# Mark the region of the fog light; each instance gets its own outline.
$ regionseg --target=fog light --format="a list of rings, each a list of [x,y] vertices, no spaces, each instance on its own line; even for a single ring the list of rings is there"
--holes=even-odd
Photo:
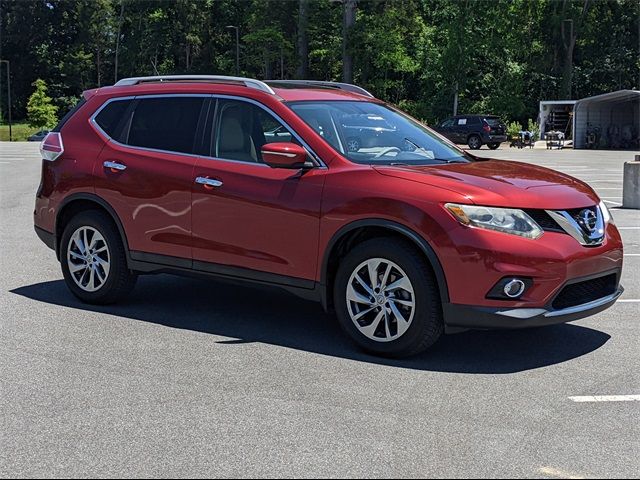
[[[487,294],[486,298],[500,300],[515,300],[521,298],[524,294],[533,284],[533,279],[526,277],[504,277],[495,284]]]
[[[525,283],[521,280],[515,278],[508,281],[503,287],[503,291],[506,296],[510,298],[518,298],[523,294],[526,287]]]

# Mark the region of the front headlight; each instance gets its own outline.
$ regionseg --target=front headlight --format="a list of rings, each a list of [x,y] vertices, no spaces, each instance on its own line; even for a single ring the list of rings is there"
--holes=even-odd
[[[610,223],[614,225],[614,221],[612,216],[609,210],[604,201],[600,201],[599,208],[602,214],[605,225]]]
[[[488,229],[521,236],[526,238],[537,239],[543,234],[543,231],[537,223],[528,215],[523,210],[515,209],[446,203],[445,207],[459,222],[465,225]]]

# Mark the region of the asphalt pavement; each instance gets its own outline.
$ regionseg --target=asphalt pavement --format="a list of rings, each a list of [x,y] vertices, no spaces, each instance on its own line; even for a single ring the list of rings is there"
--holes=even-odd
[[[640,473],[640,401],[626,401],[640,394],[640,210],[621,210],[622,163],[633,158],[634,152],[518,150],[481,150],[479,154],[545,165],[587,180],[608,203],[625,240],[624,296],[608,311],[572,324],[515,332],[469,332],[448,336],[423,355],[397,362],[361,354],[341,333],[334,319],[316,305],[275,289],[260,289],[165,275],[142,277],[127,303],[99,308],[79,303],[65,287],[55,256],[34,234],[32,220],[34,196],[39,180],[40,162],[36,143],[0,143],[0,472],[1,477],[255,477],[637,477]],[[616,401],[576,401],[572,397],[615,396]]]

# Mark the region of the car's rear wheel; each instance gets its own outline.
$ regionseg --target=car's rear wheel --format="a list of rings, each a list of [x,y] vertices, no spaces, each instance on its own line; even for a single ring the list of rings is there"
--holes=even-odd
[[[480,149],[482,145],[482,141],[478,135],[471,135],[468,139],[467,143],[469,147],[470,148],[475,150],[476,149]]]
[[[101,304],[113,303],[126,296],[132,290],[137,277],[128,270],[124,247],[116,227],[110,217],[103,212],[95,210],[80,212],[70,220],[64,229],[60,244],[60,261],[66,284],[73,294],[86,303]]]
[[[489,143],[488,146],[491,150],[495,150],[499,148],[500,144],[501,143]]]
[[[443,324],[440,299],[437,283],[425,257],[411,245],[401,240],[381,238],[367,241],[357,246],[340,262],[334,286],[334,302],[338,318],[342,327],[357,344],[368,352],[389,357],[402,357],[420,353],[435,343],[443,332]]]

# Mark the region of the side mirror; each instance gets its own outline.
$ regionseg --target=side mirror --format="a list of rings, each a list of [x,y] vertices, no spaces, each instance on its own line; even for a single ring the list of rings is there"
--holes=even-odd
[[[261,149],[262,158],[264,163],[274,168],[302,169],[305,166],[307,159],[307,151],[301,146],[291,142],[277,142],[263,145]]]

